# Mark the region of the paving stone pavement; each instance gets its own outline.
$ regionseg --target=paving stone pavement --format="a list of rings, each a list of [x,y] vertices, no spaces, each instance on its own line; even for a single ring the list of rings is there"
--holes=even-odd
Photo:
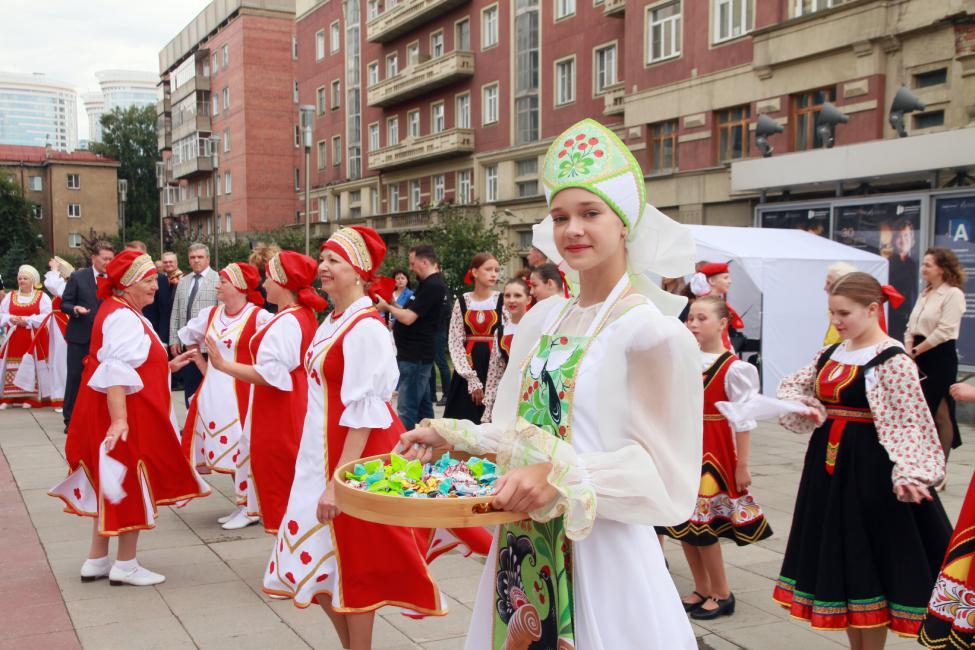
[[[340,646],[325,615],[316,609],[299,610],[288,601],[271,600],[260,591],[261,577],[273,540],[258,527],[224,532],[214,520],[232,509],[232,486],[228,476],[209,475],[215,493],[182,509],[160,508],[157,529],[143,534],[138,557],[143,564],[168,576],[165,584],[146,588],[111,588],[105,580],[82,585],[77,575],[89,544],[90,520],[63,514],[59,501],[46,494],[65,474],[61,416],[48,409],[8,409],[0,413],[0,555],[0,648],[254,648],[339,650]],[[729,578],[738,601],[735,615],[694,626],[701,648],[767,650],[826,650],[845,646],[845,634],[812,631],[807,625],[790,620],[786,612],[771,601],[772,579],[777,575],[791,522],[793,504],[807,438],[787,432],[772,424],[762,424],[753,435],[753,494],[764,509],[775,532],[772,538],[745,548],[724,545]],[[450,553],[431,567],[452,609],[448,617],[414,621],[387,607],[377,616],[374,648],[384,650],[449,650],[462,649],[482,562]],[[947,490],[942,497],[952,522],[957,516],[975,464],[975,438],[967,427],[962,436],[973,442],[953,452]],[[676,585],[682,594],[690,591],[693,582],[679,545],[668,540],[664,547]],[[918,647],[914,640],[891,637],[887,647]],[[31,581],[19,582],[23,566],[30,566]]]

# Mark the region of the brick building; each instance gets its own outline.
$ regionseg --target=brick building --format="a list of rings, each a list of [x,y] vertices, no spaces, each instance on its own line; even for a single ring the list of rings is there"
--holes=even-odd
[[[162,160],[158,172],[161,195],[161,215],[171,227],[180,224],[193,234],[209,234],[216,223],[217,232],[264,230],[291,222],[294,215],[294,182],[291,177],[293,146],[291,135],[297,107],[293,83],[294,0],[223,0],[212,2],[160,52],[160,76],[157,131]]]
[[[0,173],[6,173],[20,185],[24,197],[35,204],[35,215],[47,250],[71,260],[79,254],[83,236],[87,237],[93,231],[99,235],[117,235],[119,222],[117,176],[120,162],[85,151],[63,152],[47,147],[0,145]]]

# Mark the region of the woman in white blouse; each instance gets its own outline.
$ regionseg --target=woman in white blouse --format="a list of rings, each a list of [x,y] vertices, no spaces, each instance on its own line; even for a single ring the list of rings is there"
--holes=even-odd
[[[926,250],[920,273],[927,284],[910,314],[904,338],[905,348],[916,361],[922,379],[921,384],[926,402],[931,410],[946,459],[951,449],[960,445],[961,441],[955,415],[955,403],[948,390],[957,380],[958,360],[956,346],[962,317],[966,310],[965,296],[962,288],[965,283],[965,272],[954,253],[950,249],[938,247]]]

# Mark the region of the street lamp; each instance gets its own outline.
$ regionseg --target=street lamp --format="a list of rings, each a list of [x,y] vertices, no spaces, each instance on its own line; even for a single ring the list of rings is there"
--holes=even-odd
[[[305,244],[305,254],[310,256],[310,179],[309,175],[310,159],[310,155],[312,143],[312,131],[315,109],[315,105],[300,105],[299,110],[303,144],[305,153],[304,174],[304,178],[305,186],[304,190],[305,206],[304,224]]]
[[[817,118],[816,132],[819,139],[823,146],[827,148],[833,148],[835,141],[835,125],[842,123],[848,123],[849,117],[841,111],[830,102],[824,102]]]
[[[923,111],[927,106],[922,102],[904,86],[901,86],[895,95],[889,112],[888,121],[898,134],[899,137],[907,137],[908,133],[905,127],[905,114],[910,112],[919,111]]]
[[[209,149],[214,177],[213,186],[213,200],[212,231],[214,239],[214,252],[213,259],[215,268],[220,268],[219,257],[219,243],[220,245],[218,230],[219,221],[218,210],[218,198],[216,189],[219,182],[219,146],[221,138],[219,134],[213,133],[208,139]]]
[[[756,145],[764,158],[771,157],[773,150],[772,145],[768,142],[768,138],[772,135],[784,132],[784,127],[768,115],[764,113],[759,115],[756,123],[755,136]]]
[[[127,198],[127,179],[118,179],[117,184],[117,189],[119,197],[119,210],[120,214],[119,219],[120,223],[121,237],[123,244],[126,240],[125,209],[125,205]]]

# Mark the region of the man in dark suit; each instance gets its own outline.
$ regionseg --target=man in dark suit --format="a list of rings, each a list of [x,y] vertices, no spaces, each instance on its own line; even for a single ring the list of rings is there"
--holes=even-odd
[[[65,337],[68,343],[67,358],[67,373],[63,413],[66,431],[79,389],[83,367],[83,360],[88,353],[94,318],[100,303],[97,297],[97,277],[104,277],[107,265],[115,255],[114,247],[107,241],[96,241],[92,249],[91,267],[77,270],[69,278],[62,296],[61,310],[70,316]]]
[[[174,252],[164,252],[161,260],[156,262],[159,281],[158,288],[154,301],[143,309],[143,315],[149,320],[160,339],[167,348],[169,347],[169,331],[172,309],[177,285],[181,274],[178,268],[177,257]]]

